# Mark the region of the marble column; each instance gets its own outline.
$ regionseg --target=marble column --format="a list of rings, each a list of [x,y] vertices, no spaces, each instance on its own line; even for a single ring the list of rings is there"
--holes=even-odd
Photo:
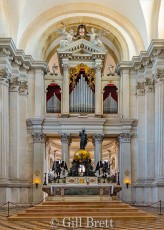
[[[130,146],[131,138],[129,133],[122,133],[121,135],[120,133],[119,140],[120,144],[119,149],[119,163],[120,179],[120,183],[122,187],[121,196],[121,198],[128,202],[132,201],[131,200],[131,153],[130,149],[131,150]],[[128,190],[126,187],[125,180],[129,180],[130,184]]]
[[[68,169],[70,166],[70,149],[69,149],[71,141],[70,135],[66,134],[67,133],[63,133],[59,136],[61,137],[62,147],[62,161],[65,161],[67,165]]]
[[[69,114],[69,65],[66,63],[64,61],[62,66],[63,68],[63,80],[62,95],[62,109],[61,111],[63,116],[68,116]]]
[[[36,203],[42,201],[43,197],[42,187],[44,182],[44,171],[45,167],[44,165],[46,162],[45,144],[46,140],[46,135],[43,133],[39,132],[32,134],[33,138],[34,153],[33,158],[33,184],[34,182],[33,189],[33,203]],[[35,182],[38,182],[39,184],[38,188],[35,187]]]
[[[7,190],[9,189],[3,184],[8,182],[8,178],[9,162],[9,80],[11,72],[11,65],[9,59],[9,53],[5,50],[1,51],[0,49],[0,184],[2,184],[0,188],[0,203],[2,203],[8,200],[9,199]]]
[[[96,71],[95,78],[95,115],[98,116],[102,116],[103,112],[102,107],[102,97],[101,82],[101,77],[102,61],[100,60],[96,60],[95,67]]]
[[[102,143],[104,136],[103,134],[97,133],[99,134],[94,134],[93,136],[94,152],[94,167],[96,168],[97,163],[100,161],[102,161]]]

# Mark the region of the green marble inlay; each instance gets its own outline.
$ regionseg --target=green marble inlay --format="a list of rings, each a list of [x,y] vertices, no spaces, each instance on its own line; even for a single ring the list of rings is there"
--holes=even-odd
[[[96,188],[67,188],[69,189],[64,189],[64,195],[100,195],[100,190]]]

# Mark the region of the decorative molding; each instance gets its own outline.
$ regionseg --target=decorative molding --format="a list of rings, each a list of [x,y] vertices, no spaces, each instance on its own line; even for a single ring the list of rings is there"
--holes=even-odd
[[[86,75],[88,81],[88,85],[90,86],[93,91],[95,87],[95,70],[82,63],[76,66],[77,67],[70,68],[69,75],[69,82],[72,86],[73,87],[75,86],[76,82],[76,80],[81,70],[85,71],[85,75]]]
[[[131,142],[131,137],[129,133],[123,133],[121,134],[120,134],[119,138],[119,142],[122,143],[127,143]]]
[[[46,134],[42,133],[33,133],[32,135],[34,143],[42,143],[46,142]]]

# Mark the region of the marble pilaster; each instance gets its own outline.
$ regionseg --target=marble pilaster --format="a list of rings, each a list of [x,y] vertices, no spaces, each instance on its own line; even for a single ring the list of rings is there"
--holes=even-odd
[[[35,100],[34,98],[35,102],[35,117],[39,117],[44,114],[45,107],[44,104],[45,100],[44,99],[44,71],[42,69],[38,68],[36,68],[35,71]]]
[[[96,71],[95,78],[95,115],[100,116],[102,115],[102,91],[100,85],[101,87],[101,77],[102,61],[100,60],[96,60],[95,67]]]
[[[156,141],[155,143],[156,161],[156,180],[164,185],[164,69],[162,68],[157,68],[155,74],[155,137]]]
[[[63,116],[68,116],[69,114],[69,68],[70,68],[68,64],[68,60],[64,61],[66,60],[63,60],[63,66],[62,64],[63,70],[63,85],[62,89],[63,87],[62,92],[62,111],[61,111]]]
[[[33,138],[34,153],[33,158],[33,184],[34,182],[33,189],[33,202],[35,203],[40,202],[43,198],[42,186],[44,182],[44,171],[45,167],[44,165],[46,161],[45,156],[46,158],[45,152],[45,148],[46,136],[44,133],[40,132],[36,132],[32,134]],[[35,187],[36,180],[39,183],[38,188]]]
[[[119,163],[120,179],[120,183],[123,189],[122,188],[121,194],[121,198],[122,196],[124,200],[128,202],[129,201],[130,203],[131,199],[131,185],[130,185],[132,180],[131,177],[131,153],[130,149],[131,142],[131,138],[129,133],[122,133],[121,135],[120,133],[119,140],[120,144],[119,149]],[[124,180],[126,180],[128,179],[130,184],[128,189],[126,188],[126,184],[124,184]]]
[[[98,162],[98,161],[102,161],[102,144],[104,136],[103,134],[99,133],[98,134],[94,134],[93,136],[94,152],[94,167],[96,167],[96,166]]]
[[[8,177],[9,159],[9,80],[11,72],[11,66],[9,58],[9,52],[5,50],[0,50],[0,183],[6,181],[7,181]]]
[[[122,110],[122,114],[124,118],[129,118],[130,111],[129,108],[129,70],[127,69],[122,69],[121,72],[121,85],[122,89],[120,93],[123,93],[120,96],[120,100],[122,96],[122,101],[120,104],[120,113]]]
[[[20,72],[19,70],[21,63],[22,62],[16,61],[12,63],[12,71],[9,88],[9,102],[10,100],[9,107],[9,117],[10,115],[9,125],[10,129],[9,130],[9,140],[10,138],[9,149],[10,154],[9,157],[9,177],[11,182],[15,183],[19,181],[19,160],[20,162],[19,153],[19,145],[20,147],[19,139],[19,135],[20,129],[19,124],[20,126],[19,113],[20,108],[19,101],[19,95],[18,90],[19,92],[20,76]]]
[[[60,138],[61,138],[62,146],[62,161],[65,161],[67,165],[68,169],[70,166],[70,150],[69,148],[71,143],[71,139],[70,135],[69,135],[65,133],[61,133]]]
[[[20,159],[19,168],[19,180],[23,182],[26,182],[27,180],[27,129],[26,125],[27,113],[27,82],[26,80],[22,80],[20,81],[19,90],[19,104],[20,108],[19,113],[19,129],[20,127],[19,134],[19,161]],[[21,74],[22,76],[22,72],[21,70]]]

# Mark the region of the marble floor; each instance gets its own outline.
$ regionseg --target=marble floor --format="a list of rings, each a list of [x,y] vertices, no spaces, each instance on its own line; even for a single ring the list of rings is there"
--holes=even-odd
[[[37,221],[27,221],[29,222],[21,221],[8,221],[6,217],[7,215],[7,208],[1,208],[0,211],[0,229],[5,230],[11,230],[13,229],[24,230],[28,229],[35,230],[58,229],[56,230],[65,229],[69,230],[73,229],[77,230],[84,229],[107,229],[118,230],[116,229],[123,230],[138,230],[136,229],[143,230],[154,230],[159,229],[164,230],[164,207],[162,210],[163,215],[159,215],[159,209],[153,208],[140,207],[139,209],[150,212],[151,213],[156,215],[158,220],[149,222],[145,221],[118,221],[113,221],[112,224],[115,227],[103,227],[105,228],[96,227],[88,228],[85,221],[82,221],[82,227],[70,226],[72,227],[63,227],[61,223],[57,226],[54,224],[53,226],[50,222],[46,221],[39,222]],[[22,208],[16,208],[16,207],[11,209],[10,214],[11,215],[16,213],[25,209],[26,208],[20,207]]]

